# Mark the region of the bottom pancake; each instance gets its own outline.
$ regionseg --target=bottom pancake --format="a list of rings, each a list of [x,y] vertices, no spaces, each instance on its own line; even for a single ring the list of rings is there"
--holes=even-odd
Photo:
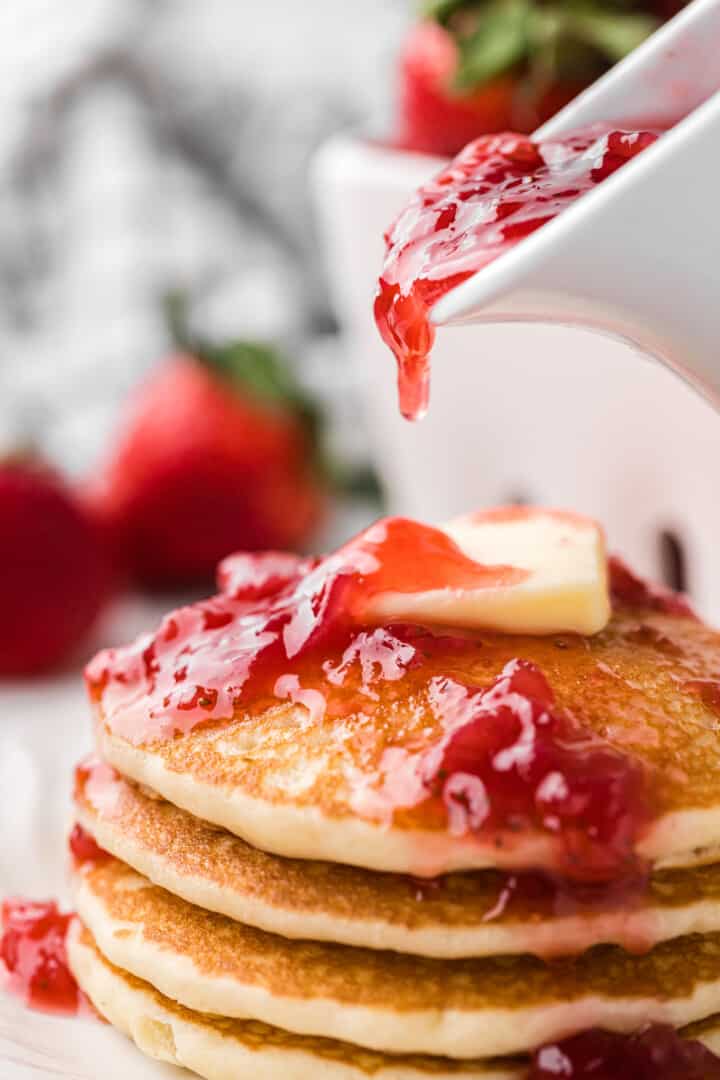
[[[297,1034],[328,1037],[391,1054],[420,1053],[467,1059],[522,1053],[593,1026],[629,1033],[652,1021],[680,1027],[720,1012],[720,934],[694,935],[661,944],[644,956],[631,956],[616,947],[598,947],[574,959],[547,963],[529,956],[460,960],[436,960],[328,944],[288,940],[194,907],[154,885],[118,861],[110,859],[76,875],[77,911],[109,961],[150,983],[167,996],[198,1012],[258,1020]]]
[[[190,1011],[157,992],[153,987],[110,964],[99,952],[89,932],[77,922],[68,939],[68,961],[81,988],[102,1016],[133,1040],[141,1051],[152,1058],[189,1069],[208,1080],[369,1080],[487,1080],[522,1080],[528,1065],[519,1058],[481,1062],[462,1062],[422,1056],[391,1057],[332,1040],[295,1035],[256,1021],[230,1020]]]

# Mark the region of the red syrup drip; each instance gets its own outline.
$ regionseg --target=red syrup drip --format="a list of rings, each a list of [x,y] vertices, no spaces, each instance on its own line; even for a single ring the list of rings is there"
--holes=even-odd
[[[539,872],[511,874],[506,875],[495,904],[484,916],[484,922],[491,923],[518,908],[524,911],[534,907],[539,914],[551,914],[556,917],[598,914],[619,910],[626,912],[638,905],[648,886],[649,871],[639,868],[636,873],[627,872],[621,877],[605,881],[587,881],[570,879]]]
[[[31,1007],[39,1010],[67,1014],[76,1014],[82,1002],[82,995],[68,966],[66,951],[66,936],[74,915],[60,912],[55,901],[38,902],[19,898],[9,898],[2,903],[2,935],[0,939],[0,956],[9,976],[9,988],[20,996]]]
[[[485,136],[470,143],[445,170],[418,191],[386,235],[386,257],[375,300],[375,317],[379,332],[397,359],[400,410],[407,419],[420,419],[427,409],[429,390],[429,357],[436,333],[428,318],[431,307],[446,293],[560,213],[656,140],[660,132],[608,130],[595,126],[570,135],[538,143],[514,133]]]
[[[434,636],[418,629],[398,635],[389,628],[372,626],[371,607],[374,596],[389,591],[398,593],[447,588],[474,589],[523,582],[528,572],[508,566],[484,566],[467,557],[444,532],[400,517],[379,521],[337,552],[317,561],[279,555],[235,556],[223,563],[219,577],[225,591],[208,601],[182,608],[165,619],[156,634],[146,635],[129,647],[102,652],[87,666],[86,675],[91,695],[102,705],[103,717],[112,731],[134,743],[168,739],[208,722],[231,719],[236,709],[266,706],[273,699],[303,700],[302,694],[313,692],[312,710],[322,709],[325,693],[345,684],[350,669],[360,669],[359,693],[370,690],[373,682],[398,680],[417,660],[417,647],[408,637],[419,636],[427,646]]]
[[[564,878],[541,872],[504,873],[489,870],[497,880],[493,896],[488,901],[482,920],[487,925],[507,917],[540,918],[600,914],[621,910],[626,913],[639,903],[648,886],[648,873],[640,873],[604,882],[586,882]],[[448,886],[447,877],[431,878],[408,877],[408,887],[415,900],[424,903],[434,900],[446,900]]]
[[[688,617],[698,619],[686,597],[658,584],[646,581],[639,577],[618,556],[611,556],[608,561],[610,594],[615,607],[631,607],[635,609],[644,609],[661,613]]]
[[[635,853],[636,843],[649,814],[642,765],[606,744],[571,715],[556,708],[553,692],[541,671],[533,663],[517,659],[509,662],[490,688],[467,687],[448,679],[435,680],[434,692],[451,730],[441,743],[421,756],[418,767],[425,788],[446,805],[450,831],[458,835],[470,833],[496,837],[499,843],[521,831],[541,831],[557,839],[557,871],[569,879],[601,882],[641,875],[643,870]]]
[[[679,1033],[669,1026],[654,1024],[633,1035],[621,1035],[599,1030],[590,1030],[557,1043],[545,1046],[536,1051],[527,1080],[550,1080],[555,1077],[564,1080],[665,1080],[720,1080],[720,1059],[699,1042],[683,1039]]]
[[[100,847],[92,836],[80,824],[76,824],[69,835],[68,844],[70,851],[77,864],[94,863],[104,861],[110,857],[109,853]]]

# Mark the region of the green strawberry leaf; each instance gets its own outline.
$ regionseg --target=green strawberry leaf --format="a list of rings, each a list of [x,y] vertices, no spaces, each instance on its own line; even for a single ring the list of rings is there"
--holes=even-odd
[[[519,63],[527,54],[529,46],[529,22],[532,12],[532,0],[492,0],[484,5],[471,33],[458,39],[459,63],[454,82],[457,90],[469,90],[496,77]]]
[[[471,6],[467,0],[429,0],[422,6],[421,13],[423,18],[436,21],[444,25],[458,12],[469,7],[477,7],[477,3],[473,2]]]
[[[539,0],[428,0],[423,9],[425,16],[435,20],[448,29],[458,46],[459,60],[454,85],[459,92],[468,92],[507,72],[514,72],[525,83],[524,92],[541,92],[559,78],[588,83],[644,41],[660,24],[648,0],[569,0],[547,4]]]
[[[384,506],[384,496],[377,472],[371,465],[345,465],[326,457],[325,466],[331,488],[339,494],[348,498],[365,500],[375,503],[379,508]]]
[[[378,502],[382,499],[377,474],[369,467],[348,467],[335,460],[327,450],[326,417],[316,401],[301,387],[281,353],[270,345],[247,341],[237,341],[223,346],[202,346],[199,352],[201,359],[212,366],[221,376],[228,379],[240,390],[269,405],[292,410],[301,421],[308,435],[314,466],[318,475],[331,490],[344,496],[368,498]]]
[[[220,375],[232,383],[238,390],[267,405],[292,411],[301,421],[307,432],[312,449],[316,452],[322,442],[325,420],[322,411],[314,400],[300,385],[287,362],[278,349],[268,344],[242,340],[220,346],[202,342],[194,351]]]
[[[287,362],[278,349],[270,344],[244,340],[239,340],[221,345],[201,339],[192,330],[188,314],[188,298],[180,290],[170,290],[164,298],[164,312],[171,338],[175,346],[195,356],[243,393],[266,405],[290,410],[299,417],[306,429],[312,447],[316,450],[322,441],[324,422],[321,409],[299,383]]]
[[[639,45],[657,29],[660,20],[650,15],[612,13],[588,8],[584,11],[568,12],[567,25],[572,33],[587,44],[593,46],[613,63],[623,58]]]
[[[349,468],[334,461],[327,450],[326,417],[317,402],[300,384],[282,353],[274,345],[246,340],[217,344],[203,340],[194,335],[189,324],[187,298],[180,292],[169,292],[164,303],[166,318],[174,344],[179,348],[195,356],[241,393],[271,407],[290,411],[297,416],[305,428],[314,465],[318,475],[330,488],[339,494],[350,496],[361,496],[380,501],[380,486],[375,472],[368,467]]]

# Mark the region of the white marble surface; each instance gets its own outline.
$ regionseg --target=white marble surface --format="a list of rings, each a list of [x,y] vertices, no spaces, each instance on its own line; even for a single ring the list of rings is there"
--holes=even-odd
[[[152,1062],[140,1054],[128,1040],[108,1026],[91,1020],[57,1018],[29,1012],[11,998],[0,998],[0,1067],[3,1080],[100,1080],[172,1080],[189,1080],[190,1074],[184,1070]]]

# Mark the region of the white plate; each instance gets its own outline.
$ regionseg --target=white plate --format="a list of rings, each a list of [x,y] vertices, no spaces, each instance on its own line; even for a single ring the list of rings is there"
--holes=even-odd
[[[92,746],[91,723],[81,673],[76,671],[54,680],[35,680],[12,685],[0,684],[0,895],[15,893],[37,898],[56,897],[68,903],[66,834],[69,818],[73,767]],[[90,1019],[54,1017],[28,1010],[19,1000],[0,991],[0,1077],[4,1080],[99,1080],[180,1080],[190,1075],[183,1070],[151,1063],[111,1027]],[[124,605],[104,630],[104,640],[123,641],[156,621],[160,608],[137,602]]]

